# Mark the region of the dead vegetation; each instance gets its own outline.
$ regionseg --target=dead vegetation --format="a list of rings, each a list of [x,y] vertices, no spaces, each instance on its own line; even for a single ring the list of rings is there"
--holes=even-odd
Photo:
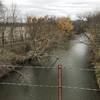
[[[46,65],[50,58],[50,52],[51,52],[55,49],[59,48],[64,49],[68,48],[68,44],[68,43],[72,36],[73,25],[70,19],[71,18],[63,17],[58,18],[54,16],[51,16],[38,17],[34,16],[26,16],[26,20],[20,19],[20,21],[19,22],[18,11],[17,6],[12,4],[11,8],[10,9],[0,10],[0,16],[3,16],[1,17],[0,18],[0,45],[1,49],[0,54],[0,62],[4,64],[14,64],[25,65],[29,64],[34,65]],[[3,8],[3,6],[0,1],[1,6],[0,7],[1,8]],[[66,44],[67,46],[65,46]]]

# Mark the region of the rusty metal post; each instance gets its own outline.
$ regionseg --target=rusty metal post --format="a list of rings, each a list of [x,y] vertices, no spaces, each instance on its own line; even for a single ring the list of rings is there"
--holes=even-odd
[[[58,96],[57,100],[62,100],[62,65],[58,65]]]

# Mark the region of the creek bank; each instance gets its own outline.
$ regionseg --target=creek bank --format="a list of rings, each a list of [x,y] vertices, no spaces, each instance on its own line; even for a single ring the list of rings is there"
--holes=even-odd
[[[23,55],[17,55],[16,53],[9,50],[1,50],[0,53],[0,78],[1,78],[6,75],[7,75],[11,72],[22,68],[22,67],[21,68],[15,67],[13,66],[23,66],[23,67],[26,66],[48,66],[49,63],[50,65],[50,58],[52,54],[52,52],[58,50],[58,49],[61,50],[68,50],[69,48],[70,41],[76,37],[72,36],[67,38],[69,39],[67,40],[62,42],[56,43],[54,44],[52,48],[49,48],[49,54],[51,55],[46,54],[48,53],[42,54],[33,54],[32,50],[31,50],[25,54]],[[38,55],[40,57],[35,57]],[[19,50],[18,48],[17,50]]]
[[[100,48],[96,53],[94,57],[96,59],[95,62],[95,66],[96,70],[95,70],[97,81],[97,82],[99,86],[100,89]]]
[[[90,52],[89,63],[89,67],[91,68],[92,67],[94,69],[96,77],[96,80],[99,87],[100,89],[100,48],[99,50],[97,49],[94,51],[91,50]]]

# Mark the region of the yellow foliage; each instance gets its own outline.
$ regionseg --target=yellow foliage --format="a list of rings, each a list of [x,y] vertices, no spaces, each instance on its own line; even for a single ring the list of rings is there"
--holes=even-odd
[[[73,30],[73,26],[71,21],[70,18],[62,17],[60,18],[58,18],[57,23],[58,27],[62,30],[69,32]]]

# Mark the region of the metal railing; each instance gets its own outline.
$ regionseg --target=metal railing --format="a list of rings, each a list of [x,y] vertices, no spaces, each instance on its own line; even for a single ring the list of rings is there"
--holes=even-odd
[[[30,87],[34,87],[47,88],[59,88],[59,85],[49,85],[35,84],[30,84],[20,83],[16,83],[4,82],[0,82],[0,85],[6,85],[19,86],[23,86],[24,87],[25,86]],[[36,67],[32,66],[20,66],[6,65],[0,65],[1,66],[5,68],[24,68],[33,69],[31,68],[40,69],[45,69],[43,70],[48,69],[56,69],[59,67],[49,67],[35,66]],[[100,89],[92,88],[87,88],[75,86],[71,86],[63,85],[61,86],[60,87],[60,88],[65,89],[75,89],[89,91],[99,91],[100,93]],[[62,65],[62,69],[66,69],[65,68],[68,70],[74,70],[87,71],[91,72],[95,71],[95,67],[94,69],[84,68],[76,68],[78,69],[72,68],[68,68],[64,66],[64,68]]]

